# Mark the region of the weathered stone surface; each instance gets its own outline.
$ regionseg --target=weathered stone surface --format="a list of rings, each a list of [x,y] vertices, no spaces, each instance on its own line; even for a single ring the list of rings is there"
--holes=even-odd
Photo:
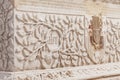
[[[75,0],[70,1],[62,0],[57,0],[59,1],[54,0],[50,1],[46,0],[47,1],[39,0],[41,1],[35,0],[15,0],[17,1],[9,0],[0,0],[0,7],[0,71],[15,71],[13,72],[0,72],[0,79],[3,80],[72,80],[87,79],[91,79],[105,76],[120,75],[120,68],[119,64],[120,58],[120,33],[119,35],[120,28],[120,24],[119,5],[111,4],[112,2],[101,3],[102,2],[97,0],[91,1],[86,1],[82,0],[78,2]]]
[[[118,50],[120,41],[119,38],[120,38],[119,33],[119,27],[120,19],[111,17],[107,17],[104,21],[101,19],[100,27],[97,23],[97,21],[94,21],[94,23],[88,24],[86,23],[88,19],[86,15],[65,14],[51,13],[33,12],[35,13],[31,12],[16,11],[15,20],[16,21],[15,32],[15,60],[16,60],[15,65],[16,70],[29,70],[34,69],[32,70],[39,69],[48,69],[66,67],[71,67],[82,66],[86,65],[99,64],[115,62],[119,62],[119,52]],[[93,28],[89,29],[89,25],[93,25]],[[94,27],[93,24],[97,24]],[[91,38],[95,38],[93,39],[91,41]],[[100,30],[100,32],[97,31]],[[23,66],[18,66],[21,65]]]
[[[13,10],[14,6],[13,8],[14,5],[13,0],[0,0],[0,71],[12,71],[14,66],[13,67],[14,63],[13,61],[14,59],[14,43],[13,45],[14,41],[14,28],[13,24],[14,26],[13,17]]]
[[[94,65],[90,65],[82,67],[83,66],[77,67],[61,68],[53,69],[55,70],[50,69],[42,70],[37,70],[23,71],[19,72],[3,73],[1,71],[0,76],[0,80],[112,80],[110,79],[115,80],[119,80],[120,78],[119,76],[115,76],[115,75],[119,75],[120,74],[119,70],[120,72],[120,63],[106,63],[108,64]]]
[[[13,74],[8,72],[0,72],[0,80],[13,80]]]

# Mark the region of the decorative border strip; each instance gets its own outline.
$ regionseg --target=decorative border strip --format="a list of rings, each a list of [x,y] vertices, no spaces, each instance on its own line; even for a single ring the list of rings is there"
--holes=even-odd
[[[9,73],[1,72],[0,74],[2,74],[2,76],[0,76],[0,80],[76,80],[81,79],[79,80],[89,79],[100,78],[109,76],[120,75],[120,62],[116,63],[112,63],[104,64],[92,65],[86,66],[76,67],[62,68],[56,69],[52,70],[54,69],[38,70],[32,70],[28,71],[14,72]]]

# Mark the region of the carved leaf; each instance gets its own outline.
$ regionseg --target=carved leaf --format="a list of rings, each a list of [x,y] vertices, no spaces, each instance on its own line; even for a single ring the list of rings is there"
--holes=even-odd
[[[27,12],[26,15],[29,21],[31,21],[32,18],[31,17]]]
[[[63,23],[67,25],[69,23],[67,21],[63,20]]]
[[[75,25],[77,22],[77,16],[75,19]]]
[[[19,15],[16,15],[16,18],[18,22],[20,22],[24,23],[24,21],[17,16]]]
[[[18,45],[24,46],[17,38],[16,36],[15,39],[15,40]]]
[[[23,30],[27,33],[29,32],[26,27],[27,26],[23,26]]]
[[[66,16],[66,18],[68,22],[66,23],[70,23],[70,20],[68,16]]]
[[[45,18],[45,22],[48,22],[47,15]]]
[[[34,37],[39,40],[39,38],[37,34],[37,30],[35,28],[34,33]]]
[[[31,18],[30,20],[35,23],[37,23],[39,21],[35,18]]]
[[[56,22],[56,18],[54,14],[53,19],[54,24]]]
[[[52,24],[53,22],[51,15],[49,15],[49,20]]]
[[[81,26],[80,22],[78,25],[79,25],[79,30],[84,30],[84,28],[85,27]]]
[[[30,55],[30,51],[29,51],[25,49],[24,50],[23,48],[22,53],[24,57],[28,57]]]
[[[22,18],[24,22],[28,22],[28,18],[27,20],[25,13],[24,15],[23,13]]]
[[[23,38],[25,36],[23,35],[19,32],[17,30],[16,34],[20,37]]]

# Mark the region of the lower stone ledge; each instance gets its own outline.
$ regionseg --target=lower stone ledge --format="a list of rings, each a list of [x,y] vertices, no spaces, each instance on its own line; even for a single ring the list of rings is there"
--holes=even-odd
[[[91,80],[104,77],[116,75],[120,75],[120,63],[109,63],[107,64],[91,65],[87,66],[73,67],[69,67],[53,69],[37,70],[22,71],[18,72],[0,72],[0,80],[80,80],[93,79]],[[120,80],[120,77],[119,78]]]

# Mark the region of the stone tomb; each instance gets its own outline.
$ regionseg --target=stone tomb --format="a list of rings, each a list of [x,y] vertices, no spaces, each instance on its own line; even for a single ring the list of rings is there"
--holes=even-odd
[[[63,0],[50,0],[52,1],[46,0],[14,0],[16,1],[10,0],[0,0],[0,80],[72,80],[95,79],[105,77],[120,75],[120,17],[120,8],[119,1],[116,1],[114,4],[110,2],[99,0],[101,1],[95,1],[89,0],[91,1],[81,0],[82,1],[76,0],[69,1]]]

